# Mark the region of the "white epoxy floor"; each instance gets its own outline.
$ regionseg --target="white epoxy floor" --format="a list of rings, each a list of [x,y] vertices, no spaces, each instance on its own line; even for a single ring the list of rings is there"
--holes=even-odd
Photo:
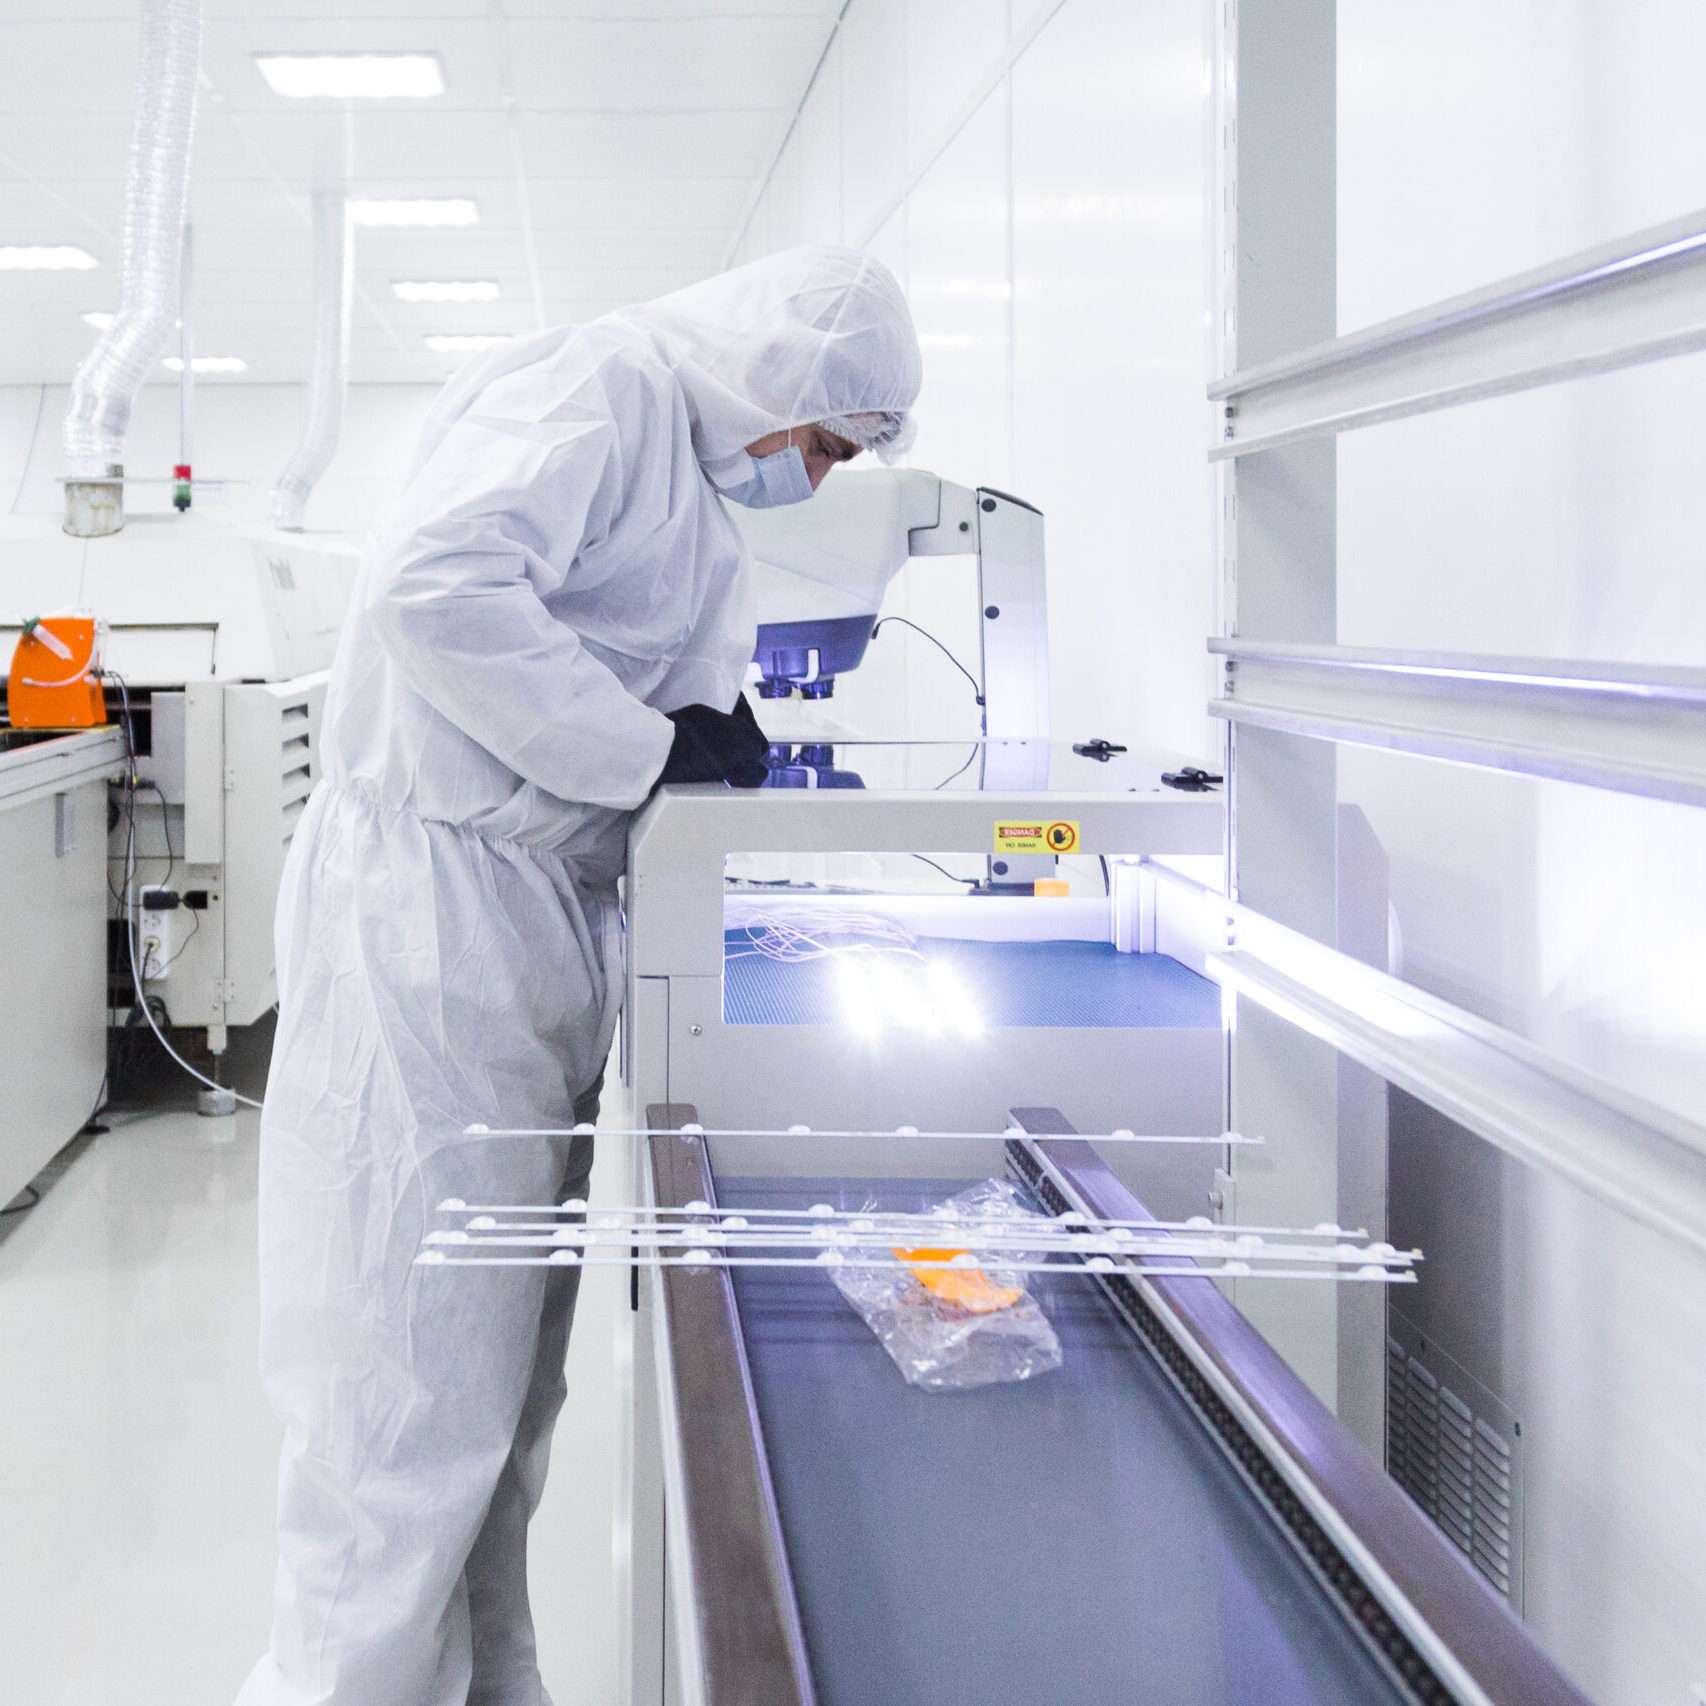
[[[164,1081],[142,1105],[110,1112],[110,1133],[76,1143],[50,1167],[39,1207],[0,1222],[0,1700],[24,1706],[227,1706],[265,1642],[271,1590],[274,1467],[279,1436],[256,1376],[255,1190],[257,1114],[243,1109],[233,1121],[201,1120],[180,1085]],[[570,1398],[557,1433],[551,1481],[533,1531],[530,1568],[543,1671],[557,1706],[613,1706],[618,1686],[611,1529],[617,1459],[616,1333],[628,1294],[622,1273],[587,1274],[569,1358]],[[614,1142],[601,1151],[593,1190],[611,1201],[625,1155]],[[605,1102],[608,1124],[627,1122],[615,1096]]]

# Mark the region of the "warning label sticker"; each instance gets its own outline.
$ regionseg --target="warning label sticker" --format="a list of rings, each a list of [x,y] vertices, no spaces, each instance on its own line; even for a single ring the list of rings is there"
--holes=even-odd
[[[996,822],[994,833],[994,849],[995,853],[1063,855],[1074,853],[1080,850],[1080,824],[1077,820]]]

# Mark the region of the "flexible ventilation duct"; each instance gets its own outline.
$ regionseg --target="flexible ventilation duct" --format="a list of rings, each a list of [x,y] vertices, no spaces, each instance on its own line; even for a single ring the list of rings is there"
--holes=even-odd
[[[201,34],[200,0],[144,0],[139,72],[126,189],[120,305],[115,319],[76,372],[62,434],[67,466],[67,531],[84,534],[116,531],[123,523],[121,475],[124,443],[134,398],[170,336],[177,311],[181,236],[185,219]]]
[[[313,199],[315,272],[314,337],[303,441],[272,490],[271,523],[279,529],[302,530],[309,494],[334,457],[339,438],[346,383],[352,274],[344,195],[340,193],[317,193]]]

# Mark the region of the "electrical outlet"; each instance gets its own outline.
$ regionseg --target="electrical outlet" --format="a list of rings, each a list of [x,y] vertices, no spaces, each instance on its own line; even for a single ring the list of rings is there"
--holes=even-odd
[[[171,964],[176,957],[180,937],[179,924],[184,914],[177,907],[177,898],[168,891],[149,889],[141,892],[138,924],[140,948],[139,959],[143,981],[162,981],[169,977]],[[170,907],[159,905],[155,900],[156,895],[171,901]]]

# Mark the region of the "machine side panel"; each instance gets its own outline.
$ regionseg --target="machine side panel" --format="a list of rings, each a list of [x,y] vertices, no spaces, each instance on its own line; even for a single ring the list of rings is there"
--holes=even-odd
[[[980,490],[978,527],[982,657],[986,732],[992,738],[1040,738],[1049,734],[1051,711],[1043,515],[1039,512],[998,494]]]
[[[218,865],[224,860],[225,684],[215,681],[190,681],[184,689],[182,788],[185,863],[195,865]]]
[[[679,1423],[684,1506],[672,1528],[690,1546],[684,1569],[669,1571],[674,1583],[690,1583],[694,1604],[674,1609],[695,1621],[707,1706],[814,1706],[815,1695],[760,1429],[733,1288],[728,1273],[670,1271],[661,1275],[668,1356]],[[665,1135],[648,1140],[653,1187],[660,1207],[715,1201],[715,1188],[704,1140]],[[648,1125],[670,1125],[698,1117],[690,1107],[652,1104],[647,1109]],[[687,1677],[684,1693],[698,1695]]]
[[[636,1107],[669,1101],[668,1041],[671,979],[660,977],[630,977],[628,997],[622,1019],[622,1042],[624,1073]]]
[[[0,803],[0,1011],[0,1205],[11,1199],[76,1132],[93,1111],[105,1068],[106,1003],[106,781],[98,778],[64,790]]]
[[[326,677],[320,673],[287,682],[233,685],[226,687],[227,818],[225,892],[227,1024],[253,1024],[276,999],[273,919],[284,860],[319,770],[314,736],[318,708],[325,695]]]

